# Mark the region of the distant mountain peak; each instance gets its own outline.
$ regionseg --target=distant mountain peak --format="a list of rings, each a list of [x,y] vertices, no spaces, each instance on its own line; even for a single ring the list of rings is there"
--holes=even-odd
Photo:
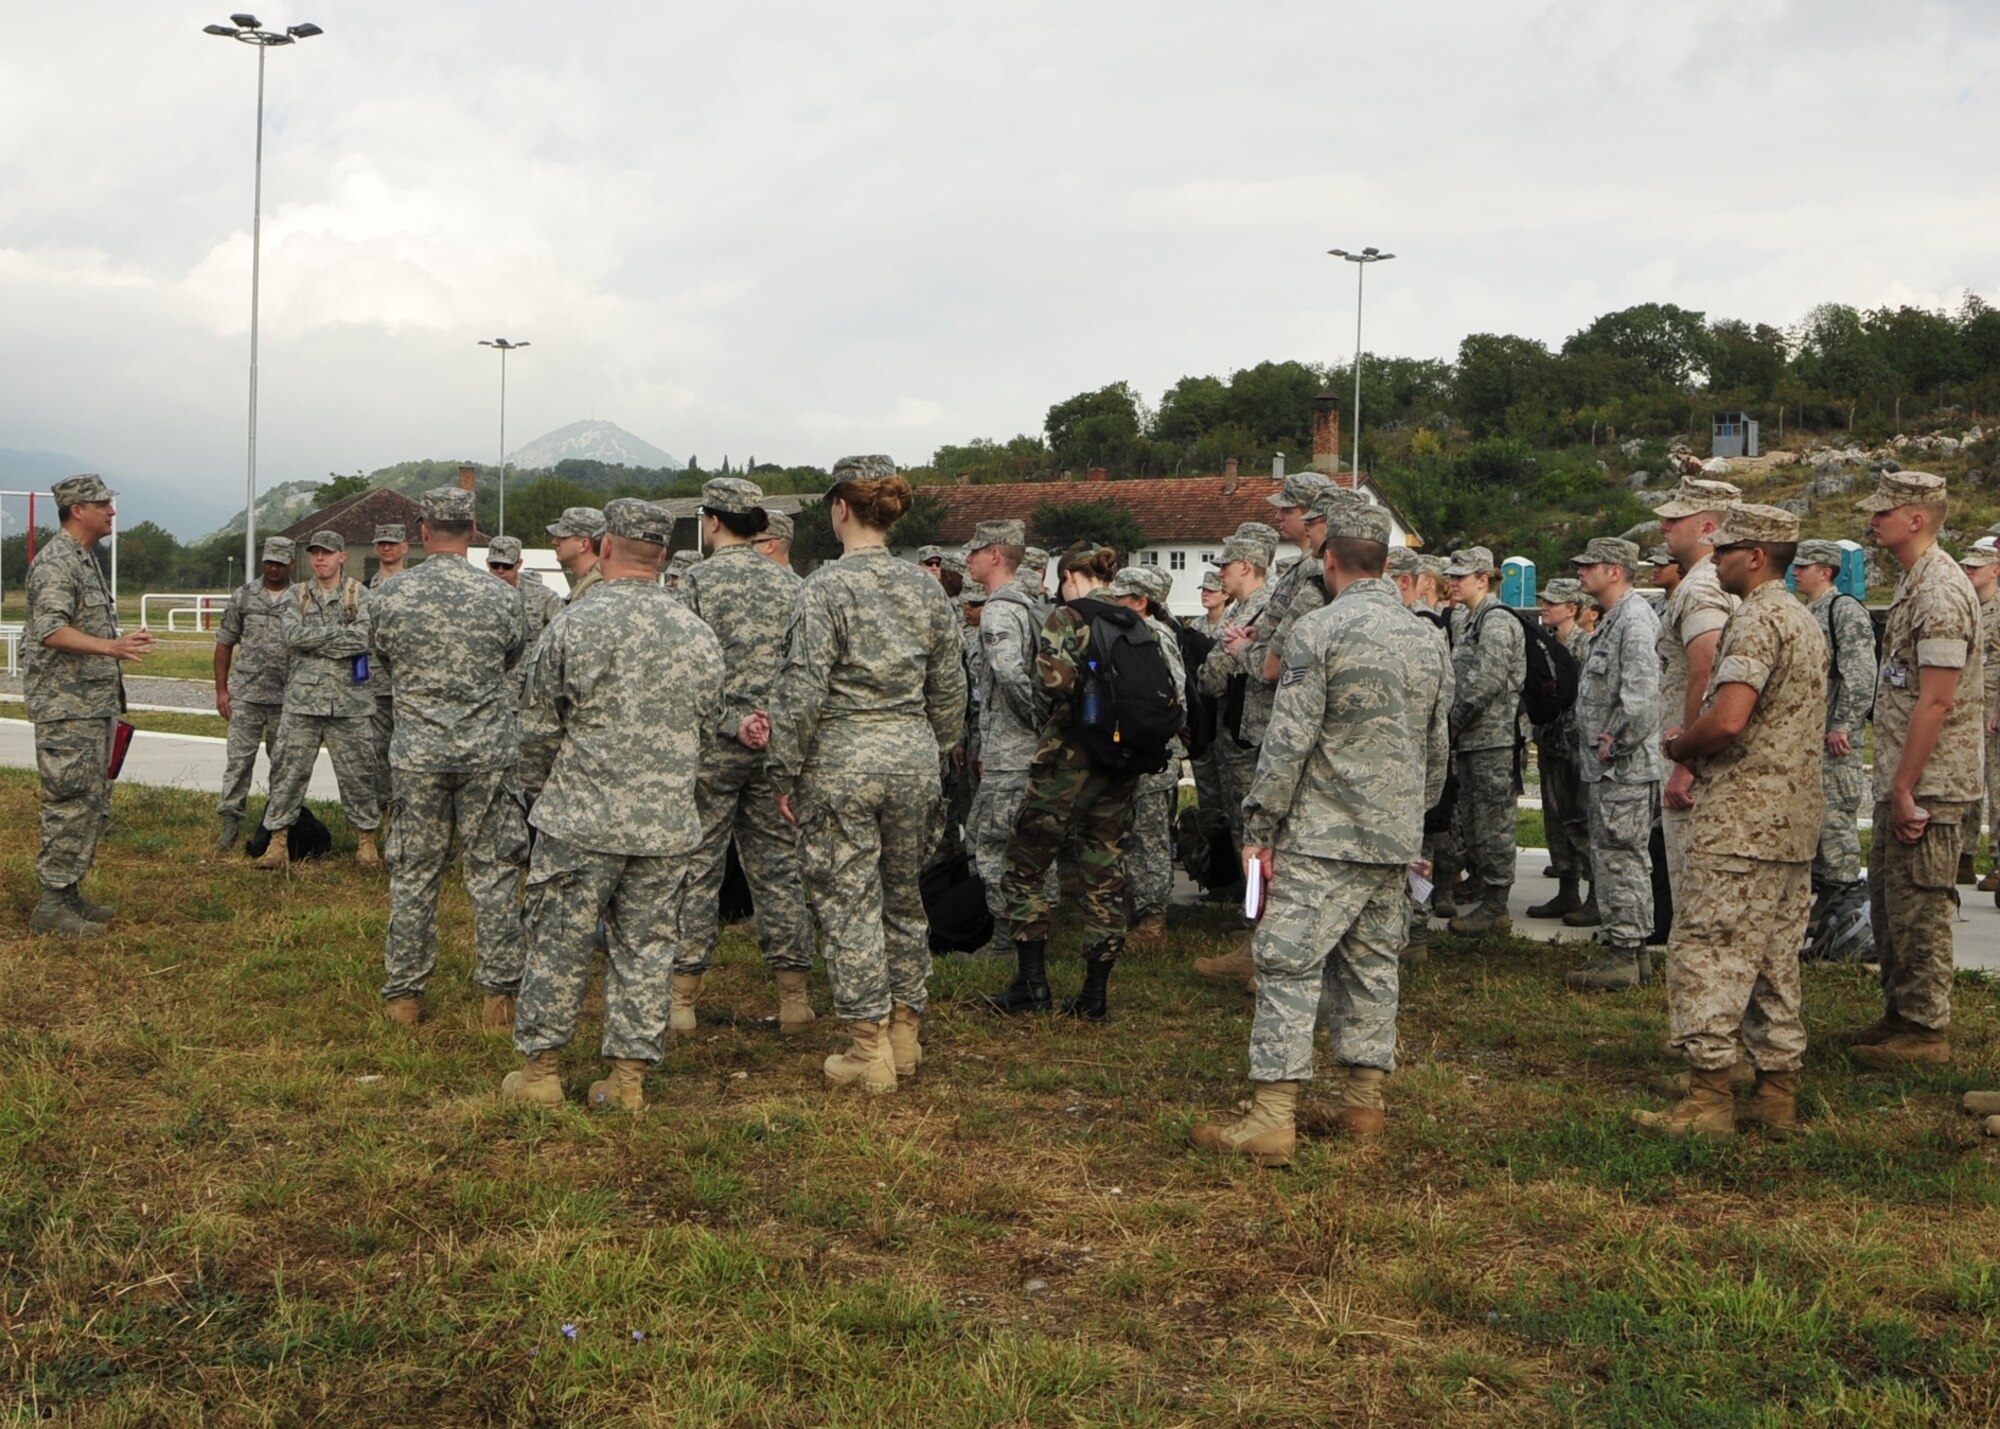
[[[592,460],[635,467],[681,470],[682,461],[609,421],[587,420],[575,422],[530,441],[507,456],[511,465],[528,470],[547,470],[567,459]]]

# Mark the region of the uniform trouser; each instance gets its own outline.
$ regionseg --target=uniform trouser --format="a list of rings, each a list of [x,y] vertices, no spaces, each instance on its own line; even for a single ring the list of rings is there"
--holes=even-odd
[[[1453,816],[1454,829],[1463,848],[1465,865],[1488,899],[1503,898],[1514,881],[1517,825],[1512,748],[1505,747],[1456,753],[1458,781],[1457,801]]]
[[[287,711],[280,721],[277,758],[273,761],[272,792],[264,816],[264,826],[274,831],[289,828],[297,819],[319,750],[323,742],[329,753],[347,820],[357,832],[374,832],[379,820],[374,747],[370,715],[322,716]]]
[[[760,948],[770,970],[808,970],[812,967],[813,939],[801,879],[797,831],[776,811],[775,791],[763,771],[763,755],[745,749],[708,757],[696,783],[696,804],[702,839],[691,860],[692,878],[685,915],[684,939],[675,972],[702,975],[714,965],[719,938],[719,901],[732,837],[752,898]]]
[[[940,791],[935,774],[926,773],[809,772],[800,778],[793,803],[798,816],[802,873],[814,916],[823,934],[823,953],[837,1017],[845,1021],[881,1021],[899,1003],[921,1013],[927,1005],[927,981],[931,968],[927,921],[918,884]]]
[[[1135,919],[1164,913],[1170,899],[1173,880],[1173,819],[1179,796],[1178,780],[1168,785],[1161,776],[1145,776],[1134,798],[1133,811],[1124,855],[1129,903]],[[1178,760],[1170,767],[1177,776]]]
[[[1586,785],[1595,894],[1602,921],[1598,941],[1613,948],[1637,949],[1643,947],[1654,926],[1653,882],[1649,844],[1657,808],[1659,785],[1654,782],[1624,783],[1607,778]]]
[[[111,812],[111,788],[107,773],[110,756],[112,721],[110,717],[86,719],[42,720],[33,723],[38,772],[41,786],[40,841],[35,872],[45,888],[62,889],[79,882],[92,867],[99,840]]]
[[[1048,938],[1051,906],[1046,891],[1046,876],[1073,832],[1082,920],[1086,935],[1095,944],[1126,934],[1124,844],[1139,775],[1116,776],[1069,762],[1076,753],[1061,749],[1052,760],[1038,760],[1030,771],[1026,794],[1006,849],[1005,895],[1008,918],[1016,941]]]
[[[1301,1081],[1313,1078],[1313,1032],[1323,1013],[1329,1027],[1332,1055],[1336,1064],[1394,1070],[1399,957],[1407,935],[1408,907],[1404,866],[1350,863],[1281,850],[1253,947],[1257,976],[1255,1013],[1250,1043],[1250,1076],[1255,1081]]]
[[[1922,1027],[1942,1032],[1949,1027],[1954,963],[1954,922],[1960,899],[1954,881],[1966,828],[1978,815],[1978,804],[1922,800],[1932,816],[1917,844],[1905,844],[1894,835],[1887,801],[1875,803],[1868,875],[1871,921],[1886,1010]]]
[[[983,774],[968,820],[967,840],[975,869],[983,882],[986,905],[995,922],[994,941],[1003,948],[1011,947],[1004,882],[1007,864],[1006,850],[1028,786],[1028,769],[1000,770],[989,767]]]
[[[2000,861],[2000,734],[1986,734],[1984,749],[1984,767],[1986,794],[1984,799],[1989,851]],[[1976,838],[1968,844],[1968,850],[1976,852]]]
[[[1238,745],[1232,736],[1225,732],[1218,732],[1212,748],[1218,772],[1223,815],[1228,821],[1232,848],[1239,849],[1243,846],[1242,803],[1254,778],[1260,751],[1259,747]]]
[[[386,808],[392,799],[395,775],[390,763],[390,751],[394,727],[394,709],[393,696],[377,696],[371,725],[376,761],[376,789],[378,805]]]
[[[1668,952],[1666,977],[1671,1042],[1696,1070],[1724,1070],[1738,1061],[1738,1037],[1749,1062],[1761,1071],[1795,1071],[1801,1066],[1805,1045],[1798,952],[1810,905],[1809,862],[1782,862],[1706,853],[1698,848],[1691,854]]]
[[[1196,789],[1199,826],[1206,832],[1222,827],[1228,822],[1224,806],[1226,801],[1219,764],[1212,747],[1199,757],[1192,760],[1191,765]]]
[[[937,793],[924,817],[925,826],[923,868],[928,869],[957,855],[964,847],[960,828],[954,816],[959,788],[969,774],[955,767],[949,755],[940,757]]]
[[[1682,889],[1691,844],[1693,809],[1669,809],[1662,804],[1660,811],[1660,821],[1666,853],[1668,883],[1677,905],[1684,896]],[[1667,770],[1671,774],[1673,765],[1669,765]]]
[[[527,954],[518,992],[514,1039],[517,1050],[530,1056],[569,1044],[588,985],[600,918],[606,933],[605,1022],[601,1054],[608,1058],[657,1062],[662,1057],[671,997],[671,980],[688,880],[686,855],[646,856],[594,852],[544,832],[537,832],[524,903]]]
[[[1863,876],[1857,818],[1866,792],[1866,775],[1859,750],[1847,757],[1827,757],[1821,765],[1824,808],[1817,851],[1810,870],[1814,888],[1851,884]]]
[[[1592,877],[1588,812],[1583,799],[1581,775],[1573,746],[1537,743],[1537,759],[1543,803],[1544,827],[1551,861],[1559,877],[1588,880]]]
[[[228,726],[224,788],[216,812],[224,818],[240,819],[244,813],[247,798],[253,782],[256,756],[260,743],[265,749],[273,771],[277,768],[278,739],[282,710],[282,703],[234,701]]]
[[[517,886],[527,835],[521,800],[512,787],[511,769],[482,772],[427,772],[396,770],[393,816],[384,853],[390,880],[383,997],[422,996],[438,961],[437,907],[455,833],[462,844],[462,875],[474,913],[475,983],[489,994],[513,993],[520,982],[525,953]]]

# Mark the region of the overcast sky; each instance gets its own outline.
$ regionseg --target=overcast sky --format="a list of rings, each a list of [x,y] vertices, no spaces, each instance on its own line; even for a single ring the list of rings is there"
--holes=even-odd
[[[1050,402],[1124,378],[1152,401],[1177,378],[1271,359],[1344,360],[1353,342],[1353,271],[1324,250],[1375,244],[1400,256],[1369,274],[1368,349],[1443,358],[1467,331],[1511,331],[1557,342],[1600,312],[1650,299],[1783,325],[1817,302],[1954,304],[1967,286],[2000,301],[2000,186],[1992,182],[2000,8],[1989,1],[1479,0],[1361,7],[1327,0],[702,5],[497,0],[423,7],[364,0],[304,0],[258,16],[268,25],[319,22],[326,35],[270,55],[265,160],[260,486],[418,457],[496,456],[497,358],[475,340],[502,334],[534,345],[509,363],[509,447],[577,418],[605,417],[675,454],[819,463],[858,449],[920,464],[940,442],[1038,430]],[[173,0],[105,0],[91,7],[14,6],[0,54],[0,447],[48,449],[208,498],[241,493],[247,355],[254,51],[200,31],[225,13]]]

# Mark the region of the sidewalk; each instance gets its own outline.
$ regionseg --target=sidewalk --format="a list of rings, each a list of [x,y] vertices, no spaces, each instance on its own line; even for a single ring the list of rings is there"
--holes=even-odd
[[[226,741],[218,737],[138,731],[134,735],[119,782],[215,792],[220,790],[226,762]],[[23,720],[0,719],[0,766],[34,769],[35,765],[32,724]],[[311,800],[338,801],[338,788],[327,752],[320,751],[306,795]],[[252,787],[252,798],[269,792],[268,760],[260,747]]]

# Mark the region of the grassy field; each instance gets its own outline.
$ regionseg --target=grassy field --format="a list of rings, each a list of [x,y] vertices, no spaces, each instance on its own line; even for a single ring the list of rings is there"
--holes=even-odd
[[[1262,1172],[1189,1150],[1187,1127],[1242,1097],[1250,999],[1184,967],[1228,938],[1226,913],[1191,915],[1168,953],[1121,964],[1108,1024],[994,1020],[967,1003],[1005,978],[994,964],[939,960],[923,1073],[891,1099],[830,1094],[817,1071],[836,1029],[784,1041],[764,1022],[769,986],[741,929],[730,933],[695,1036],[673,1046],[637,1119],[574,1105],[596,1068],[594,1011],[563,1066],[574,1103],[553,1113],[501,1104],[493,1090],[516,1059],[505,1038],[478,1033],[463,893],[449,888],[430,1020],[412,1036],[378,1014],[384,883],[343,862],[280,879],[201,856],[211,822],[202,796],[125,787],[91,892],[124,910],[115,936],[89,945],[0,937],[8,1009],[0,1040],[0,1418],[104,1424],[1451,1424],[1981,1424],[2000,1418],[2000,1150],[1954,1109],[1960,1091],[1995,1080],[1996,996],[1980,978],[1960,980],[1956,1066],[1903,1077],[1858,1076],[1821,1046],[1808,1057],[1805,1135],[1726,1149],[1654,1142],[1626,1125],[1631,1106],[1659,1106],[1661,992],[1575,997],[1559,974],[1585,955],[1523,941],[1452,942],[1409,972],[1389,1135],[1378,1146],[1310,1143],[1291,1172]],[[24,928],[32,890],[34,784],[0,774],[8,929]],[[1807,993],[1816,1033],[1876,1010],[1864,970],[1812,968]],[[1074,935],[1058,935],[1058,982],[1078,979]]]
[[[213,714],[184,713],[151,711],[130,711],[123,717],[138,730],[164,733],[201,735],[221,738],[227,736],[228,722]],[[25,705],[18,699],[0,696],[0,719],[25,720]]]

